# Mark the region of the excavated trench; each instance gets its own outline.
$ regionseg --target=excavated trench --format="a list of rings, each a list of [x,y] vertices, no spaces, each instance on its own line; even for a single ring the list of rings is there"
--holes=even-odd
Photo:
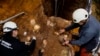
[[[23,15],[13,19],[11,20],[17,23],[19,27],[19,39],[22,41],[27,41],[27,36],[36,36],[37,38],[36,48],[35,49],[33,53],[32,52],[32,56],[38,56],[38,52],[41,48],[42,49],[44,50],[43,55],[44,56],[68,56],[68,52],[70,48],[68,47],[62,46],[59,42],[59,37],[63,36],[64,35],[59,36],[57,31],[61,28],[65,28],[65,25],[66,27],[69,23],[65,20],[72,20],[72,16],[71,18],[72,13],[75,9],[80,8],[80,7],[85,8],[87,3],[86,0],[78,0],[80,1],[74,0],[0,0],[0,20],[4,20],[16,14],[21,12],[25,12],[25,15]],[[93,15],[94,15],[98,18],[100,18],[100,6],[99,8],[100,3],[97,3],[97,0],[93,5]],[[71,34],[67,33],[69,38],[71,38]],[[25,36],[24,37],[24,32],[27,32],[27,35]],[[2,24],[1,26],[0,25],[2,31]],[[76,33],[77,30],[73,31]],[[100,2],[99,0],[98,1]],[[95,13],[96,12],[98,13]],[[46,47],[43,47],[44,46]],[[76,49],[77,51],[77,48]]]

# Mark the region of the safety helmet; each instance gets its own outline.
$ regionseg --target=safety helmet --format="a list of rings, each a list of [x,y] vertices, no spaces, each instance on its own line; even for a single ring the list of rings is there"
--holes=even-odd
[[[13,29],[17,29],[17,27],[16,23],[15,23],[11,21],[7,22],[3,25],[3,32],[9,32],[13,30]]]
[[[75,23],[79,23],[80,21],[88,19],[89,14],[88,13],[85,9],[81,8],[78,9],[76,9],[73,13],[72,15],[73,19],[74,24]]]

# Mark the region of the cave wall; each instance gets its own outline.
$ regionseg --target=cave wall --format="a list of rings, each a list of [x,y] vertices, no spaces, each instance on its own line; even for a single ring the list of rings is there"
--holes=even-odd
[[[57,15],[56,16],[61,17],[68,20],[71,20],[73,18],[71,16],[73,11],[78,8],[86,8],[88,4],[87,3],[88,0],[56,0],[57,1],[57,5],[56,10],[55,10],[55,2],[56,4],[55,0],[44,0],[43,1],[44,6],[43,4],[44,8],[44,11],[47,16],[55,16],[55,11],[56,11]],[[98,0],[92,0],[92,6],[91,4],[92,8],[92,14],[98,18],[99,21],[100,19],[100,9],[99,4],[100,6],[100,1]],[[49,5],[49,9],[48,7]]]
[[[51,16],[54,15],[55,17],[55,10],[57,14],[56,16],[64,18],[68,20],[71,20],[73,18],[71,16],[73,11],[78,8],[86,8],[87,2],[87,0],[57,0],[57,1],[56,3],[56,0],[43,0],[43,4],[46,4],[42,6],[44,6],[44,11],[47,16]],[[48,4],[49,5],[51,8],[48,8]],[[57,5],[55,4],[57,3]],[[52,10],[50,9],[52,8]],[[50,3],[48,3],[48,2],[49,2]],[[55,7],[56,7],[56,8],[55,9]]]

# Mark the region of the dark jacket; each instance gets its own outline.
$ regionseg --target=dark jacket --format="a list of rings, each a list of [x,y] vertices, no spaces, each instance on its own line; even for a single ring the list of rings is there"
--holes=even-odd
[[[66,27],[66,31],[70,30],[79,26],[80,27],[79,32],[79,39],[77,40],[73,40],[69,43],[76,45],[78,45],[87,49],[87,51],[91,52],[93,48],[94,49],[95,48],[99,40],[100,29],[100,25],[99,21],[97,21],[95,17],[91,16],[90,16],[85,25],[81,26],[77,24],[74,24],[67,28]]]
[[[19,40],[15,38],[10,36],[9,34],[6,34],[2,36],[4,38],[0,39],[0,56],[29,56],[29,52],[33,50],[35,48],[35,44],[36,40],[33,40],[30,46],[26,45],[25,44],[24,42],[20,42]]]

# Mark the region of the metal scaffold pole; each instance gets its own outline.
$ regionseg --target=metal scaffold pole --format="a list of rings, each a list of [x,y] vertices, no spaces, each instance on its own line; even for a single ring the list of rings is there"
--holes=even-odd
[[[55,0],[55,16],[57,16],[58,11],[57,7],[58,8],[57,4],[58,6],[58,0]]]

